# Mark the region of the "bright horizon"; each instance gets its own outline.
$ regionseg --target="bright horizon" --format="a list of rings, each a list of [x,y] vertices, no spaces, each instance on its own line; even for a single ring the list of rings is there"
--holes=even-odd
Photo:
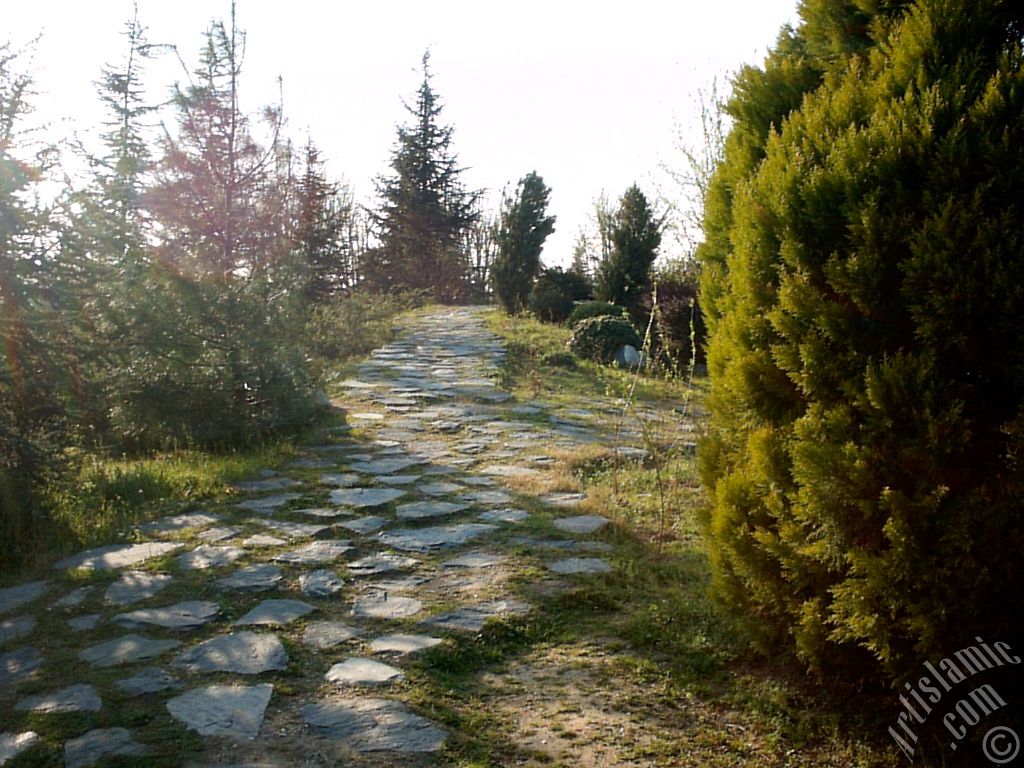
[[[613,202],[635,181],[651,199],[671,188],[659,165],[682,163],[674,146],[679,127],[688,146],[700,146],[697,98],[717,79],[720,92],[727,92],[728,77],[744,64],[760,63],[783,23],[796,23],[796,0],[661,3],[639,0],[621,14],[608,4],[522,2],[512,9],[452,0],[426,5],[407,2],[382,2],[367,8],[296,0],[285,7],[254,0],[238,0],[238,27],[248,35],[241,98],[246,112],[278,101],[278,77],[282,77],[284,109],[290,137],[301,145],[308,133],[320,148],[331,177],[349,182],[359,202],[373,203],[373,178],[387,172],[398,124],[408,120],[402,102],[411,98],[421,79],[420,60],[429,47],[434,87],[444,103],[443,122],[454,127],[453,144],[469,187],[486,189],[489,208],[496,209],[502,188],[535,169],[552,190],[550,211],[557,216],[556,230],[545,246],[544,263],[567,265],[579,227],[588,225],[594,199],[604,190]],[[36,120],[48,123],[51,139],[95,136],[103,115],[95,84],[105,64],[118,64],[124,57],[123,26],[133,13],[131,0],[107,0],[95,4],[55,0],[5,9],[5,36],[17,50],[41,34],[29,66],[37,93],[32,100]],[[139,0],[139,18],[151,43],[173,43],[189,68],[195,67],[204,31],[213,19],[229,19],[230,1],[183,0],[177,3]],[[165,98],[172,84],[185,76],[173,55],[148,65],[146,83],[153,99]]]

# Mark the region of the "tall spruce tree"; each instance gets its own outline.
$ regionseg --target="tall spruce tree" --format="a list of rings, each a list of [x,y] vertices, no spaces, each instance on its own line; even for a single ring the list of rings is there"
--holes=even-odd
[[[546,214],[550,190],[536,172],[532,172],[520,179],[513,197],[505,196],[497,234],[498,254],[493,266],[491,276],[494,293],[506,311],[510,313],[518,312],[526,306],[532,286],[541,268],[541,254],[545,240],[554,231],[555,217]]]
[[[296,223],[295,242],[306,272],[306,294],[312,301],[323,302],[343,290],[352,287],[354,281],[352,243],[348,236],[353,207],[351,198],[345,189],[327,179],[318,150],[310,138],[304,150],[304,171],[298,182],[298,218]]]
[[[466,233],[479,217],[477,202],[480,193],[467,191],[461,180],[463,170],[451,150],[453,127],[440,125],[442,104],[432,87],[428,51],[422,58],[423,79],[414,103],[406,107],[412,118],[411,125],[398,127],[398,141],[391,160],[393,175],[378,180],[379,209],[374,214],[380,247],[370,252],[363,266],[364,279],[369,287],[378,290],[428,289],[436,301],[450,302],[458,299],[468,291],[471,266],[465,247]]]
[[[741,71],[728,107],[735,120],[706,208],[702,292],[710,332],[711,422],[698,459],[710,502],[704,521],[718,593],[748,616],[761,634],[792,647],[812,666],[857,662],[858,671],[898,681],[926,658],[939,658],[984,637],[1022,645],[1021,502],[1024,489],[1024,349],[1018,327],[1023,314],[1024,148],[1024,13],[1017,4],[995,0],[921,0],[875,4],[855,3],[804,2],[804,26],[785,31],[763,68]]]
[[[599,266],[595,284],[597,298],[626,307],[634,316],[642,313],[641,301],[645,293],[650,290],[651,272],[661,240],[661,223],[654,215],[645,196],[637,186],[633,185],[625,193],[610,225],[611,251]]]

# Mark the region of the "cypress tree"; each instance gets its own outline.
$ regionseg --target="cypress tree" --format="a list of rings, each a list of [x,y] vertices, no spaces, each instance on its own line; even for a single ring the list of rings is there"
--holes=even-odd
[[[492,281],[494,293],[506,311],[511,313],[520,311],[526,304],[534,282],[541,268],[541,254],[545,240],[554,230],[555,217],[546,214],[550,190],[536,172],[531,172],[520,180],[513,198],[505,198],[497,235],[498,255],[492,267]]]
[[[921,0],[916,3],[880,3],[871,18],[820,15],[827,3],[804,3],[805,27],[785,33],[763,70],[742,72],[729,108],[736,120],[706,208],[702,301],[708,312],[711,423],[698,460],[711,501],[703,519],[719,594],[752,619],[766,639],[787,642],[813,667],[856,660],[864,671],[896,681],[924,659],[970,645],[977,634],[1021,647],[1020,500],[1024,495],[1024,349],[1018,327],[1024,312],[1024,199],[1024,88],[1021,10],[1000,0]]]
[[[611,225],[611,252],[599,266],[596,282],[595,292],[598,299],[626,307],[633,314],[638,315],[642,313],[641,301],[645,293],[649,292],[651,284],[651,272],[661,240],[661,222],[655,218],[646,198],[637,186],[633,185],[624,193]]]

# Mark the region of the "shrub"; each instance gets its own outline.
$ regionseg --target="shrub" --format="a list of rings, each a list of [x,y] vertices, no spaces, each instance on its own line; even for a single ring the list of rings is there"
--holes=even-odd
[[[582,320],[574,328],[569,343],[571,351],[580,357],[604,363],[610,362],[618,349],[625,345],[630,345],[636,348],[641,347],[641,339],[631,324],[625,319],[607,316],[597,316]]]
[[[644,296],[642,305],[646,314],[654,313],[655,321],[653,330],[658,354],[667,357],[671,367],[686,367],[693,361],[703,364],[705,356],[706,327],[698,299],[697,276],[681,270],[674,270],[669,272],[663,272],[657,279],[656,293],[657,299],[656,312],[654,305],[654,291]],[[696,342],[696,355],[694,355],[693,342]]]
[[[535,282],[530,298],[530,308],[538,318],[546,322],[563,323],[568,318],[574,307],[575,297],[579,291],[578,277],[575,273],[563,271],[557,268],[548,268],[542,272]]]
[[[590,317],[607,316],[616,317],[628,320],[628,311],[623,307],[608,302],[598,301],[588,301],[575,306],[567,320],[567,325],[574,327],[581,321]]]
[[[425,291],[412,291],[388,294],[365,291],[355,291],[349,294],[335,297],[329,302],[315,307],[306,326],[306,336],[312,355],[325,363],[338,361],[365,354],[389,341],[394,318],[401,312],[423,305],[429,297]]]

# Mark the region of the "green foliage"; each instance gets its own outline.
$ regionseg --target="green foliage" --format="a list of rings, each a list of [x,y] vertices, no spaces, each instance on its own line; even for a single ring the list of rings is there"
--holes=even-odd
[[[541,268],[541,253],[544,241],[554,230],[555,217],[546,214],[550,191],[536,172],[532,172],[519,181],[514,197],[505,199],[497,233],[497,256],[491,268],[491,280],[494,294],[506,312],[513,313],[518,312],[525,307],[535,279]]]
[[[571,351],[582,358],[604,363],[610,362],[619,348],[625,345],[630,345],[637,349],[641,347],[642,342],[635,328],[625,319],[605,315],[587,318],[579,322],[573,329],[569,344]]]
[[[661,223],[655,218],[646,198],[637,186],[633,185],[623,195],[611,226],[611,253],[599,266],[595,282],[596,298],[626,307],[634,317],[639,317],[641,300],[644,293],[650,290],[651,269],[657,256],[657,251],[661,241]]]
[[[367,252],[362,267],[366,286],[375,291],[429,289],[435,301],[451,303],[464,297],[471,288],[469,255],[466,250],[465,237],[479,217],[476,206],[480,193],[466,191],[461,181],[463,169],[459,168],[451,148],[453,128],[438,124],[443,106],[431,85],[428,53],[423,56],[423,79],[414,104],[407,108],[413,118],[411,126],[398,128],[398,141],[390,163],[394,175],[378,180],[378,194],[382,203],[374,215],[380,247]]]
[[[901,13],[897,2],[856,25],[856,39],[843,43],[848,16],[837,25],[817,16],[810,47],[802,29],[785,34],[763,70],[742,71],[730,107],[736,121],[707,209],[702,301],[708,317],[711,425],[700,451],[701,475],[711,499],[704,522],[719,594],[743,612],[766,638],[787,643],[809,664],[822,670],[837,662],[865,664],[859,671],[897,681],[921,661],[970,644],[977,634],[1020,645],[1022,604],[1020,499],[1024,497],[1024,346],[1021,341],[1024,198],[1024,84],[1020,10],[1008,3],[923,0]],[[874,43],[865,49],[864,28]]]
[[[336,297],[331,301],[317,306],[313,309],[305,333],[311,354],[322,361],[324,366],[356,356],[363,355],[384,344],[390,339],[394,319],[400,313],[423,305],[427,298],[424,291],[386,294],[378,294],[365,291],[357,291]]]
[[[573,272],[565,272],[555,267],[543,270],[535,282],[530,297],[530,309],[540,319],[546,322],[559,323],[565,322],[572,311],[577,296],[586,291],[583,277]]]
[[[567,319],[567,325],[574,327],[581,321],[591,317],[606,316],[617,317],[628,320],[629,316],[627,310],[623,307],[608,302],[598,301],[590,301],[576,305],[570,314]]]
[[[654,280],[656,291],[644,297],[642,305],[645,313],[654,315],[654,341],[657,352],[667,358],[669,368],[683,370],[692,362],[703,363],[705,358],[706,328],[698,299],[698,277],[692,265],[686,264],[660,270]]]

